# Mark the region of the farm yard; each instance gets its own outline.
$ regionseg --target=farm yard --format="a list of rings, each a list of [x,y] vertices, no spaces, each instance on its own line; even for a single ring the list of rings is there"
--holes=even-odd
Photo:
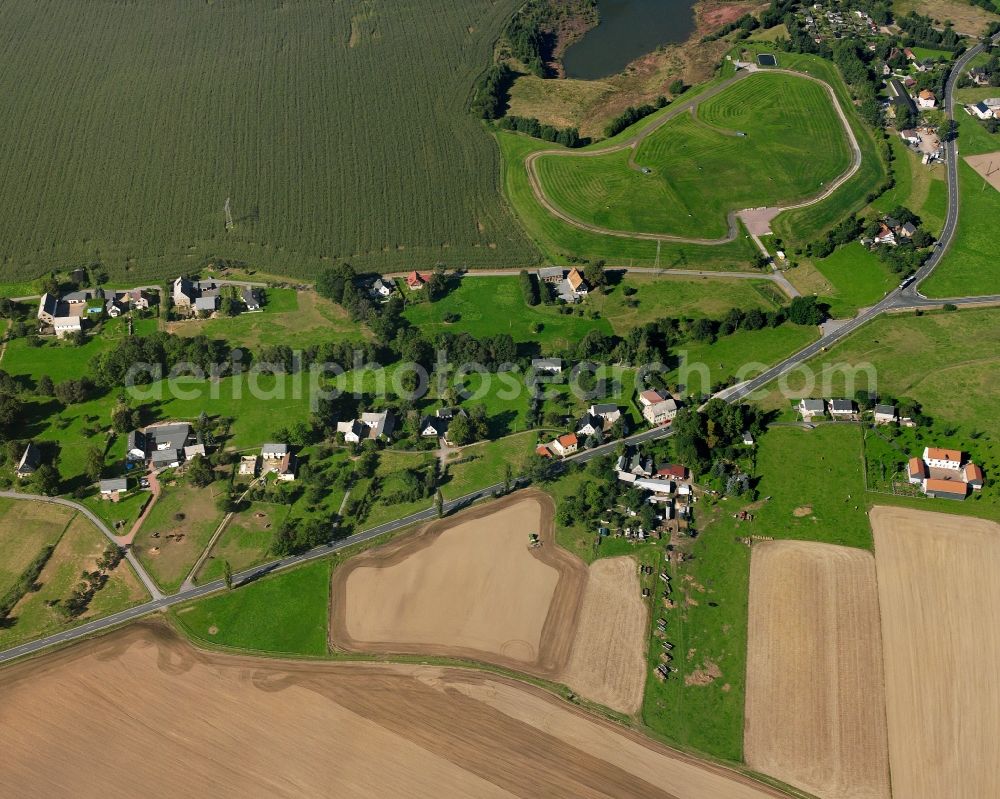
[[[1000,564],[1000,526],[993,522],[900,508],[877,507],[871,510],[885,657],[887,714],[891,778],[895,796],[917,799],[946,796],[990,797],[1000,794],[1000,774],[995,767],[995,741],[1000,732],[1000,692],[995,665],[1000,655],[1000,634],[993,620],[1000,611],[1000,586],[995,577]]]
[[[417,799],[504,799],[542,795],[559,798],[610,797],[765,799],[783,794],[734,771],[706,764],[584,712],[536,687],[496,675],[439,666],[276,660],[199,651],[161,625],[141,624],[51,655],[42,668],[33,660],[0,672],[0,719],[8,726],[19,720],[0,777],[0,793],[55,795],[87,769],[128,773],[130,790],[143,796],[162,797],[164,792],[231,796],[255,794],[261,786],[294,784],[298,793],[375,799],[403,795]],[[129,746],[113,747],[92,729],[96,717],[111,729],[127,730]],[[230,732],[220,737],[220,723]]]
[[[726,236],[726,213],[746,207],[779,204],[809,197],[846,170],[851,162],[847,137],[823,86],[803,78],[780,73],[758,73],[740,81],[703,103],[693,112],[675,117],[641,141],[637,150],[626,149],[591,157],[540,157],[536,162],[543,190],[557,207],[579,220],[613,230],[666,234],[708,239]]]
[[[4,256],[5,282],[16,283],[66,263],[99,261],[112,277],[162,278],[181,262],[196,268],[211,258],[237,260],[300,277],[311,277],[327,261],[342,258],[361,268],[407,267],[415,260],[474,266],[535,262],[538,255],[498,196],[498,154],[488,135],[465,109],[469,88],[490,56],[494,37],[517,4],[511,0],[403,0],[383,9],[368,0],[185,4],[176,2],[92,3],[85,0],[13,0],[0,8],[0,81],[7,103],[0,134],[6,144],[0,164],[0,192],[22,198],[0,212],[0,249]],[[235,226],[226,232],[223,205],[230,197]]]
[[[759,541],[751,547],[746,703],[745,756],[746,765],[825,799],[889,799],[890,793],[879,609],[874,557],[867,551],[812,542],[786,541]]]

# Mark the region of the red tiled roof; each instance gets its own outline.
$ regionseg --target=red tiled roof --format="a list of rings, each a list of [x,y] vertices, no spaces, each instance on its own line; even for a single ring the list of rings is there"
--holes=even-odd
[[[926,492],[959,494],[964,496],[967,492],[967,486],[964,482],[940,479],[932,478],[924,480],[924,489]]]
[[[542,457],[551,457],[551,453],[547,446],[543,444],[541,444],[536,447],[535,453]]]
[[[909,463],[908,472],[910,477],[917,477],[926,478],[928,474],[927,468],[922,459],[915,457],[910,459]]]
[[[942,448],[927,448],[926,456],[928,460],[945,460],[960,463],[962,459],[962,452],[958,450],[954,450]]]
[[[971,482],[976,481],[981,483],[983,480],[983,473],[981,469],[978,465],[971,463],[966,465],[964,472],[966,481]]]
[[[578,440],[576,434],[571,433],[569,434],[565,434],[559,437],[558,440],[561,446],[565,448],[572,446],[576,446],[578,444]]]
[[[687,476],[687,469],[683,465],[675,464],[670,464],[657,470],[657,476],[668,476],[680,479],[685,479]]]
[[[416,271],[412,271],[407,276],[406,281],[409,286],[413,286],[422,285],[430,279],[430,275],[426,273],[420,273]]]

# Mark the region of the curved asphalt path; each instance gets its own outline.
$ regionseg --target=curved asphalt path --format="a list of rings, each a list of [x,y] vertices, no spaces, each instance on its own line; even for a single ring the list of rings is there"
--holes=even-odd
[[[946,299],[929,299],[917,292],[917,285],[930,275],[950,246],[956,230],[959,215],[957,144],[952,140],[946,144],[949,200],[945,222],[937,248],[910,286],[890,292],[880,303],[860,313],[853,319],[757,377],[714,395],[731,402],[743,400],[755,391],[823,351],[881,313],[925,307],[936,307],[949,302],[958,306],[1000,304],[1000,295]],[[164,597],[154,585],[147,585],[154,600],[104,618],[0,652],[0,664],[109,629],[165,608],[202,597],[224,589],[224,581],[218,580]],[[392,521],[298,555],[280,559],[234,575],[234,586],[244,585],[268,574],[323,557],[349,547],[436,517],[435,508],[429,508],[398,520]],[[972,59],[984,49],[978,44],[956,61],[946,86],[946,112],[951,119],[954,114],[954,91],[957,80]],[[71,507],[82,512],[112,540],[113,536],[103,523],[82,505],[58,498],[0,492],[0,497],[35,499]],[[495,484],[445,503],[445,511],[450,513],[489,497],[503,485]],[[611,453],[619,445],[617,441],[577,453],[566,460],[583,462]],[[628,443],[636,444],[668,436],[673,432],[668,426],[643,431],[626,439]],[[130,562],[141,577],[146,572],[131,557]],[[1000,32],[993,40],[1000,41]]]
[[[803,73],[780,68],[759,70],[755,68],[738,72],[710,89],[687,100],[670,106],[668,111],[642,130],[627,139],[610,146],[593,150],[544,150],[531,153],[524,160],[531,188],[536,200],[552,215],[580,229],[598,234],[624,238],[714,246],[733,242],[738,234],[737,219],[740,212],[732,211],[727,214],[728,233],[724,238],[708,239],[612,229],[588,223],[575,217],[561,209],[545,195],[536,168],[537,160],[544,157],[564,157],[577,158],[596,157],[628,149],[633,151],[630,164],[643,140],[671,120],[684,113],[695,113],[698,106],[704,101],[710,99],[739,81],[756,74],[782,74],[796,76],[819,84],[827,91],[848,138],[852,156],[851,163],[847,170],[813,196],[789,205],[774,207],[775,215],[783,211],[805,207],[820,202],[829,196],[860,169],[862,158],[861,150],[854,132],[833,88],[823,80]]]

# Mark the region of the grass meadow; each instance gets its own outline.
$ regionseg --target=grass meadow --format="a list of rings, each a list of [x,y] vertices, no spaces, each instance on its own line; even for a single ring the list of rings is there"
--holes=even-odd
[[[833,318],[846,318],[854,315],[859,308],[873,305],[882,299],[886,292],[898,285],[898,276],[893,275],[874,253],[854,241],[837,248],[830,256],[812,261],[812,265],[818,270],[834,289],[830,295],[822,294],[821,299],[830,304],[830,313]]]
[[[923,227],[937,237],[941,232],[947,207],[947,190],[944,164],[930,166],[922,164],[919,156],[906,146],[898,136],[892,135],[889,139],[890,147],[894,158],[892,166],[895,185],[874,201],[870,206],[872,210],[882,213],[888,213],[898,206],[907,207],[921,218]]]
[[[499,197],[499,156],[489,136],[465,109],[471,87],[491,56],[495,36],[518,5],[514,0],[401,0],[384,6],[367,0],[279,2],[255,0],[237,3],[143,0],[127,3],[95,3],[84,0],[13,0],[0,5],[0,89],[7,100],[0,124],[0,194],[20,199],[0,211],[0,252],[4,260],[4,283],[28,280],[53,266],[98,261],[115,277],[160,278],[213,257],[240,260],[284,274],[311,277],[324,263],[341,258],[366,269],[435,264],[477,266],[534,262],[539,256]],[[223,205],[230,197],[235,228],[225,231]]]
[[[709,238],[726,236],[726,213],[746,207],[779,204],[809,196],[849,167],[851,155],[843,129],[824,89],[816,83],[789,75],[760,73],[741,81],[700,105],[695,113],[679,115],[644,139],[635,153],[629,149],[594,157],[542,157],[536,163],[544,191],[556,205],[578,219],[610,229]],[[652,170],[646,175],[638,167]]]

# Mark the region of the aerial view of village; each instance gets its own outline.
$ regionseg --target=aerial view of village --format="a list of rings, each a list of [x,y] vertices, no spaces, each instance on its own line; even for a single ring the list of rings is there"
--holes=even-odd
[[[2,0],[0,13],[0,571],[0,797],[228,797],[664,799],[992,799],[1000,794],[1000,381],[1000,0]]]

